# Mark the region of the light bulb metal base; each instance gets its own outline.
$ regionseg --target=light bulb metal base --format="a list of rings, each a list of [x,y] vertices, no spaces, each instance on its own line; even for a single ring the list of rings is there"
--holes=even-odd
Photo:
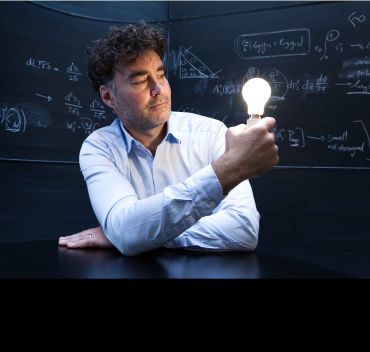
[[[261,120],[261,116],[258,114],[251,114],[249,118],[248,118],[246,122],[248,128],[249,127],[253,125],[259,121]]]

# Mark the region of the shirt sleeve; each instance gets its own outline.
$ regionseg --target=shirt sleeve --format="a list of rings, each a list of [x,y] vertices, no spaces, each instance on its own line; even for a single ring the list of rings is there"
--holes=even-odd
[[[140,200],[129,181],[116,167],[108,146],[92,139],[87,139],[83,144],[80,154],[80,167],[86,182],[91,203],[97,218],[107,237],[117,249],[126,255],[133,255],[162,246],[165,242],[179,235],[188,229],[201,218],[211,214],[213,209],[218,206],[223,198],[222,188],[210,164],[206,166],[181,183],[164,188],[163,192],[147,198]]]
[[[188,249],[195,250],[224,251],[234,250],[239,251],[250,251],[256,248],[258,241],[259,225],[260,215],[257,210],[251,186],[247,179],[235,187],[212,212],[213,213],[202,218],[183,233],[177,237],[165,243],[164,246],[170,248],[175,248],[184,247]],[[211,157],[213,161],[221,156],[225,149],[225,139],[226,127],[223,123],[214,133]]]
[[[251,251],[255,249],[258,241],[259,225],[260,216],[257,210],[251,187],[247,179],[235,187],[213,211],[211,215],[205,216],[178,237],[165,243],[164,246],[168,248],[178,248],[182,247],[193,250],[224,251]]]

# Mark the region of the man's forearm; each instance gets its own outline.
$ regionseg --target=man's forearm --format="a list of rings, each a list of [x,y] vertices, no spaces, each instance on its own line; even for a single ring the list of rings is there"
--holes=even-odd
[[[101,214],[97,216],[109,240],[125,255],[135,255],[145,251],[160,247],[165,242],[177,236],[189,228],[201,218],[210,214],[223,198],[221,187],[211,167],[207,166],[180,184],[167,187],[161,193],[142,200],[130,199],[123,199],[115,204],[113,208],[106,212],[106,217]]]
[[[260,216],[256,207],[251,187],[248,181],[244,181],[230,192],[213,212],[211,215],[203,217],[187,230],[179,236],[164,244],[165,247],[174,248],[187,248],[200,250],[223,251],[247,251],[254,250],[258,242],[259,222]]]

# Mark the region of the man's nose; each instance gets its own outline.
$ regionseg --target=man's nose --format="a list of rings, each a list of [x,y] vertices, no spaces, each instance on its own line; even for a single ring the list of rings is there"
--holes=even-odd
[[[152,83],[151,92],[151,96],[154,97],[158,95],[161,95],[163,91],[163,87],[161,83],[156,79],[153,79]]]

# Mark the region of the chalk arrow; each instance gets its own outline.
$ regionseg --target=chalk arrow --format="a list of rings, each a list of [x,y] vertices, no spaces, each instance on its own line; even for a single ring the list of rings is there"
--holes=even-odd
[[[47,99],[48,102],[50,102],[54,99],[52,97],[48,96],[46,96],[36,93],[37,96]]]

